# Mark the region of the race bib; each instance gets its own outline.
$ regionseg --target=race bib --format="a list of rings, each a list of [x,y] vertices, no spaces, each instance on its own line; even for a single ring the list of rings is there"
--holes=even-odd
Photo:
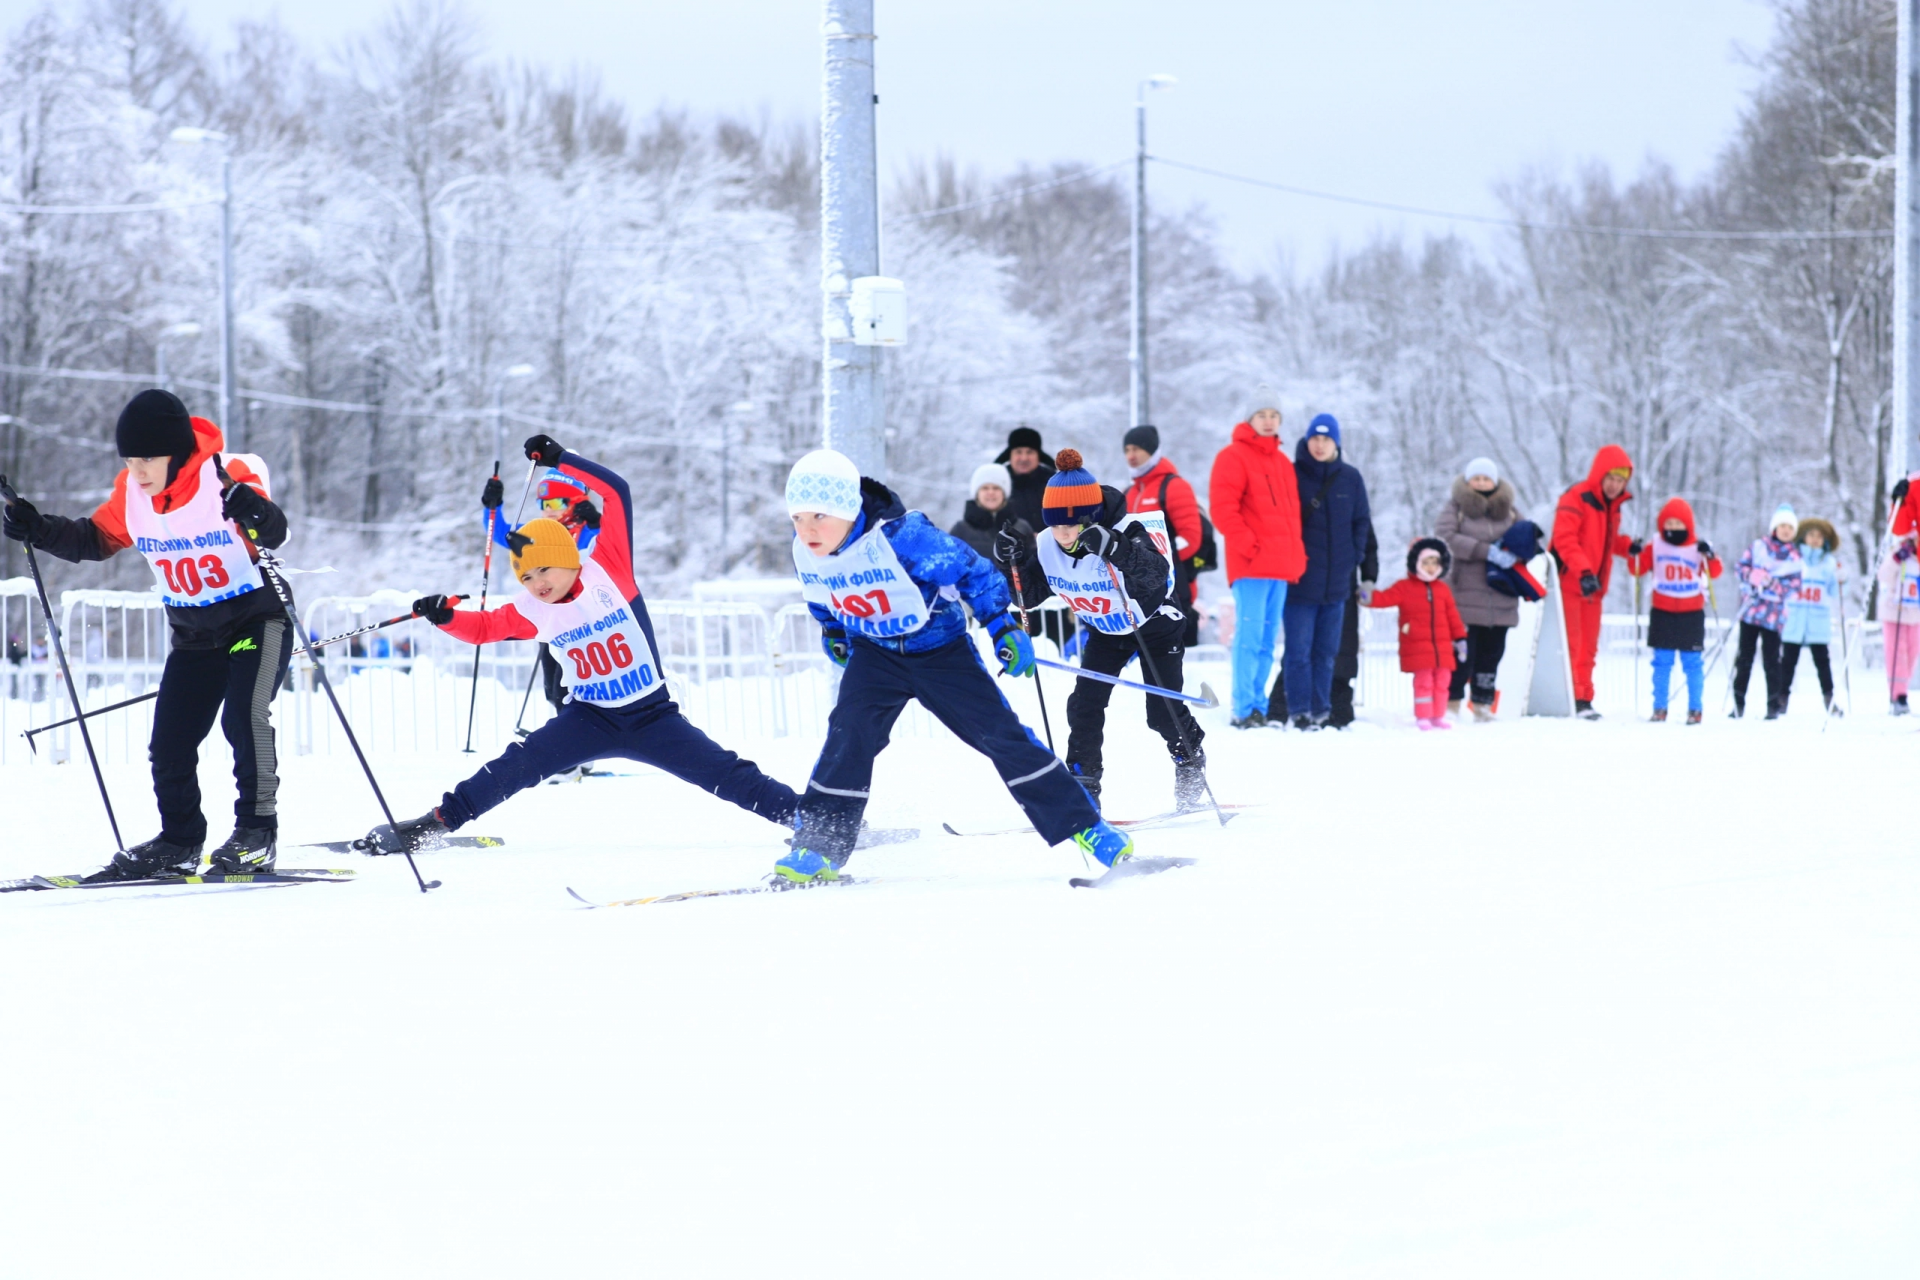
[[[535,625],[538,636],[558,663],[571,700],[605,706],[623,706],[645,698],[663,686],[663,673],[640,625],[610,576],[592,559],[582,562],[580,589],[567,603],[543,603],[528,596],[516,602],[516,609]]]
[[[1696,600],[1703,594],[1703,559],[1694,545],[1676,547],[1661,541],[1653,546],[1652,574],[1654,594],[1673,600]]]
[[[881,525],[877,525],[853,543],[832,556],[815,556],[796,536],[792,553],[805,600],[828,610],[847,634],[877,639],[896,639],[924,628],[931,615],[920,587],[905,570]]]
[[[1105,560],[1089,555],[1075,561],[1048,532],[1037,538],[1038,557],[1051,589],[1068,605],[1085,625],[1108,634],[1126,634],[1134,630],[1136,621],[1143,621],[1140,610],[1115,582],[1119,575]],[[1157,512],[1132,514],[1115,526],[1119,531],[1136,524],[1148,530],[1157,550],[1168,560],[1167,597],[1170,602],[1173,592],[1170,544],[1164,514]]]
[[[134,549],[146,558],[155,575],[157,589],[168,606],[180,608],[204,607],[257,589],[263,584],[243,535],[222,513],[222,486],[213,458],[209,457],[200,468],[197,492],[188,502],[164,514],[152,510],[152,501],[129,481],[125,493],[125,521]],[[247,465],[266,483],[265,463],[251,455],[231,455]]]

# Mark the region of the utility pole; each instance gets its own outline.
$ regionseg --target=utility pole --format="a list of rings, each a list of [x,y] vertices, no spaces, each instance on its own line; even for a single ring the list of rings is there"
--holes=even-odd
[[[1920,123],[1915,117],[1920,104],[1915,78],[1920,72],[1920,56],[1916,56],[1916,41],[1920,39],[1920,0],[1899,0],[1897,34],[1895,212],[1893,427],[1887,465],[1889,486],[1908,473],[1909,442],[1920,423],[1920,329],[1920,248],[1914,241],[1920,230],[1915,204],[1920,194],[1913,177],[1920,154]]]
[[[874,0],[824,0],[824,74],[822,127],[821,202],[823,318],[823,433],[825,446],[847,454],[865,475],[885,480],[884,408],[878,347],[856,344],[850,305],[853,279],[880,274],[874,74]]]
[[[1151,423],[1147,331],[1146,173],[1148,157],[1146,142],[1146,100],[1149,89],[1169,87],[1178,82],[1174,76],[1157,73],[1138,83],[1136,95],[1136,170],[1131,211],[1131,260],[1129,372],[1130,376],[1129,427]]]
[[[229,451],[244,451],[247,434],[243,408],[236,417],[238,407],[234,323],[232,247],[233,211],[230,143],[222,137],[221,170],[222,176],[220,277],[222,296],[222,320],[221,325],[222,355],[220,393],[220,425]]]

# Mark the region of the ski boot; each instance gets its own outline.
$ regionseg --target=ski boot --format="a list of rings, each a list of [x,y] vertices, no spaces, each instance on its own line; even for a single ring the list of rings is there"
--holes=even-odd
[[[1668,719],[1668,709],[1664,707],[1654,709],[1650,718],[1650,722],[1655,723],[1665,723]]]
[[[1769,699],[1764,719],[1769,722],[1781,718],[1785,710],[1785,706],[1781,700]]]
[[[1238,729],[1248,729],[1266,727],[1268,723],[1267,717],[1263,711],[1256,709],[1251,711],[1244,717],[1229,719],[1230,727]]]
[[[437,808],[424,816],[392,825],[383,824],[373,829],[360,844],[362,851],[372,856],[382,856],[425,851],[445,847],[441,838],[450,830],[441,819]]]
[[[1729,715],[1730,719],[1741,719],[1744,715],[1744,697],[1736,696],[1733,701],[1733,707]]]
[[[779,859],[774,866],[774,873],[793,884],[804,884],[837,880],[844,860],[838,863],[801,845],[796,845],[789,854]]]
[[[1103,770],[1096,768],[1088,771],[1080,762],[1069,765],[1069,771],[1086,791],[1096,810],[1100,810],[1101,800]]]
[[[1575,714],[1577,718],[1590,721],[1596,721],[1602,718],[1600,713],[1593,708],[1591,701],[1587,700],[1576,700],[1575,709]]]
[[[1829,695],[1825,699],[1825,710],[1828,715],[1834,718],[1843,718],[1845,713],[1842,708],[1836,705],[1833,696]]]
[[[116,854],[112,861],[99,871],[82,878],[82,883],[99,883],[169,876],[186,876],[195,874],[198,868],[203,847],[201,843],[182,845],[168,842],[161,837],[155,837]]]
[[[1134,846],[1129,836],[1102,820],[1094,825],[1072,836],[1074,843],[1085,853],[1090,855],[1103,866],[1111,868],[1119,862],[1132,857]]]
[[[220,875],[263,874],[273,872],[276,863],[277,833],[273,828],[243,828],[237,828],[229,839],[209,854],[209,874]]]
[[[1686,720],[1686,725],[1698,725],[1702,723],[1703,719],[1703,710],[1695,708],[1689,710]]]
[[[1910,714],[1910,709],[1907,695],[1903,694],[1890,700],[1890,709],[1889,714],[1893,716],[1904,716]]]
[[[1320,726],[1315,722],[1312,716],[1304,713],[1293,715],[1290,726],[1296,731],[1305,732],[1317,730]]]
[[[1208,807],[1209,801],[1205,773],[1205,760],[1204,751],[1197,751],[1191,760],[1174,758],[1176,811],[1185,812]]]

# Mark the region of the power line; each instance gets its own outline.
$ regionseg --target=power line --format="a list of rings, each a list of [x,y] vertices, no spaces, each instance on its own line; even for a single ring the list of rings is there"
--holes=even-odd
[[[1244,184],[1319,200],[1435,218],[1527,230],[1556,231],[1645,239],[1751,241],[1836,241],[1892,238],[1892,229],[1868,229],[1835,231],[1695,230],[1534,221],[1434,209],[1332,193],[1273,182],[1156,156],[1149,157],[1154,163]]]
[[[47,205],[12,202],[0,202],[0,211],[23,214],[67,214],[72,215],[115,214],[186,209],[223,203],[221,196],[186,200],[127,204],[95,205]]]
[[[916,221],[963,212],[1074,184],[1124,167],[1132,162],[1126,159],[1051,181],[1000,193],[964,203],[911,214],[897,215],[902,221]]]

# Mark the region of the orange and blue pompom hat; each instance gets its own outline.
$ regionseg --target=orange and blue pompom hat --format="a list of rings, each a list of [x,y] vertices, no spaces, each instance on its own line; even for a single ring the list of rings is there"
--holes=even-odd
[[[1084,469],[1082,456],[1075,449],[1061,449],[1056,455],[1057,472],[1047,483],[1042,499],[1044,523],[1049,526],[1063,526],[1089,523],[1098,515],[1105,502],[1100,485],[1090,471]]]

